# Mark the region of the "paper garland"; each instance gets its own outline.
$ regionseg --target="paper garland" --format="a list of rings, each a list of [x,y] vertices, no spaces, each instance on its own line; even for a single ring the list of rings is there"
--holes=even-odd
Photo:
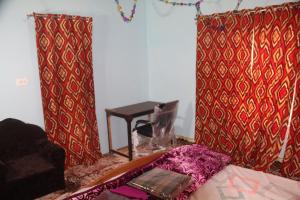
[[[115,0],[116,4],[117,4],[117,8],[120,13],[121,16],[124,22],[131,22],[134,16],[136,8],[137,0],[133,0],[134,4],[133,3],[133,7],[131,11],[131,15],[128,17],[126,17],[122,7],[119,2],[119,0]]]
[[[202,13],[200,9],[200,5],[203,1],[204,0],[199,0],[194,3],[189,2],[191,3],[178,2],[167,0],[158,0],[158,1],[175,6],[195,6],[197,12],[195,20],[199,19],[198,18],[198,16],[202,15]],[[137,0],[133,0],[134,4],[133,3],[133,7],[131,11],[131,15],[128,17],[126,17],[122,7],[119,2],[119,0],[115,0],[116,4],[117,4],[117,8],[124,22],[131,22],[134,16],[136,8]],[[242,1],[243,0],[238,0],[237,4],[234,10],[238,10],[239,7]]]

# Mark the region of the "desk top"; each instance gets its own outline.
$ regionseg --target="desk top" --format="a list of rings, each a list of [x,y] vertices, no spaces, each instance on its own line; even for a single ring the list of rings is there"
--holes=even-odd
[[[124,118],[132,118],[148,114],[149,114],[155,111],[154,110],[155,105],[161,104],[159,103],[161,102],[148,101],[144,102],[125,106],[111,109],[105,109],[106,113],[112,115]]]

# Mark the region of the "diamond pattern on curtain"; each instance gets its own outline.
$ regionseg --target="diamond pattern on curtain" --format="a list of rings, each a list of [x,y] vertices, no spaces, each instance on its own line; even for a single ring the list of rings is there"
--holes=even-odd
[[[290,128],[290,133],[288,139],[285,156],[283,161],[283,165],[281,171],[282,174],[287,177],[291,177],[296,180],[300,181],[300,73],[299,71],[297,75],[296,90],[296,94],[294,103],[293,112]],[[299,45],[298,48],[298,57],[297,55],[298,62],[298,66],[300,62],[300,54]],[[298,41],[300,41],[300,34],[298,34]]]
[[[258,8],[252,11],[244,10],[238,13],[229,12],[224,14],[217,14],[198,17],[196,83],[196,127],[195,139],[197,143],[205,144],[215,150],[231,155],[235,164],[252,168],[258,170],[268,171],[270,167],[279,155],[287,129],[296,75],[299,71],[299,41],[300,34],[299,27],[299,3],[292,3],[264,8]],[[293,166],[297,169],[291,169],[291,164],[286,164],[285,169],[289,168],[294,172],[300,169],[299,158],[299,127],[299,109],[294,112],[293,119],[293,124],[298,132],[290,131],[288,150],[291,154],[287,160],[294,159]],[[284,170],[286,176],[291,176],[291,173]],[[297,91],[297,99],[300,94]]]
[[[92,61],[92,18],[85,18],[76,16],[56,15],[45,15],[35,14],[37,52],[38,56],[39,70],[45,125],[45,130],[50,140],[58,144],[64,148],[66,152],[66,157],[65,166],[68,167],[80,164],[92,164],[101,156],[100,149],[97,122],[95,111],[95,102],[93,76]]]

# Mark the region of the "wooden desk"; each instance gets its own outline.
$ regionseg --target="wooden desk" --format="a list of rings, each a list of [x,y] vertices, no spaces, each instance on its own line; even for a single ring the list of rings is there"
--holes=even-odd
[[[150,114],[154,112],[154,106],[158,104],[160,104],[160,102],[147,101],[145,102],[139,103],[131,105],[110,109],[105,109],[106,113],[107,125],[108,136],[109,144],[109,152],[112,153],[116,153],[118,154],[129,158],[129,160],[132,160],[132,138],[131,131],[132,133],[131,123],[134,118]],[[128,144],[128,152],[129,156],[116,150],[112,148],[112,136],[110,118],[112,116],[114,116],[119,117],[125,119],[125,120],[127,124]]]

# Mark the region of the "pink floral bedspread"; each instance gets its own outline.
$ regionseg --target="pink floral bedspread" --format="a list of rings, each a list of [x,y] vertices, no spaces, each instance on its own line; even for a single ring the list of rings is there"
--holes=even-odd
[[[188,198],[190,194],[197,190],[197,188],[205,183],[208,179],[228,165],[231,160],[229,156],[219,153],[213,151],[202,145],[192,144],[194,145],[187,145],[175,148],[172,150],[166,153],[156,160],[144,166],[128,172],[115,180],[113,180],[103,184],[95,186],[87,191],[72,196],[66,199],[77,200],[91,200],[95,198],[103,191],[107,189],[112,189],[123,185],[127,183],[131,179],[140,175],[144,172],[156,167],[174,171],[179,173],[186,174],[192,176],[194,182],[176,198],[180,200]]]

